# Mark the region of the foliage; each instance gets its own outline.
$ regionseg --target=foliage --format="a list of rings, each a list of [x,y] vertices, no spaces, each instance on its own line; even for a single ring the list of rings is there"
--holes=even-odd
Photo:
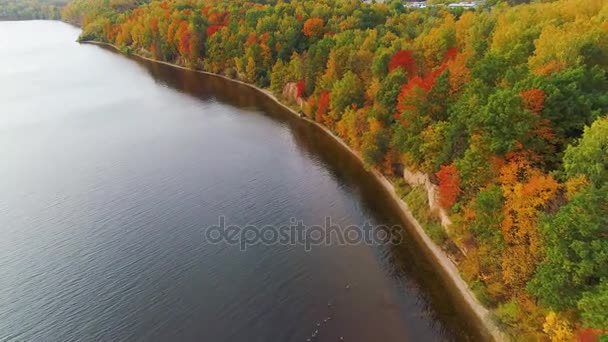
[[[500,322],[503,324],[512,326],[517,324],[518,321],[519,309],[517,301],[511,300],[498,306],[495,313]]]
[[[559,310],[575,307],[582,297],[599,288],[601,283],[608,281],[608,241],[606,237],[608,233],[608,186],[604,185],[602,189],[588,186],[576,193],[571,200],[554,215],[545,217],[540,224],[540,228],[546,248],[544,261],[540,265],[529,287],[532,293],[538,296],[545,304],[554,309]]]
[[[590,127],[586,127],[583,137],[579,140],[577,146],[569,146],[566,150],[564,158],[564,166],[566,173],[570,178],[581,174],[597,185],[608,183],[608,116],[594,122]]]
[[[450,208],[456,201],[461,191],[460,184],[460,179],[457,168],[452,164],[446,166],[442,164],[440,171],[436,175],[439,180],[439,202],[442,207]]]
[[[397,98],[400,92],[401,88],[407,81],[407,77],[403,69],[399,68],[387,74],[387,77],[382,80],[380,88],[377,93],[376,98],[377,103],[383,106],[384,111],[390,115],[394,114],[396,112]],[[387,115],[386,123],[390,122]]]
[[[363,105],[364,95],[364,91],[360,80],[357,75],[350,71],[347,71],[341,79],[335,82],[331,92],[330,107],[335,122],[339,120],[343,111],[348,108],[353,106],[356,107],[360,107]]]
[[[549,337],[552,340],[550,341],[563,342],[573,341],[573,334],[572,329],[568,321],[563,318],[558,316],[555,312],[551,311],[546,317],[543,326],[543,330]]]
[[[305,36],[310,37],[316,37],[320,36],[323,32],[324,27],[324,23],[323,19],[319,18],[311,18],[307,20],[306,20],[303,26],[303,32]]]
[[[582,316],[582,320],[585,325],[591,327],[605,330],[608,325],[608,313],[606,309],[608,305],[608,281],[604,279],[602,284],[592,291],[584,293],[581,299],[578,303],[578,308],[580,311]]]
[[[501,228],[506,246],[503,252],[502,271],[504,281],[515,293],[524,287],[534,271],[542,251],[541,240],[536,224],[540,210],[547,206],[556,194],[559,184],[550,176],[546,175],[540,170],[531,165],[526,159],[517,158],[502,166],[500,178],[504,197],[503,212],[503,220],[501,224]]]
[[[409,75],[412,76],[417,74],[416,69],[417,69],[415,60],[412,51],[402,50],[394,54],[391,58],[388,65],[388,71],[390,72],[398,68],[400,68],[404,71]]]

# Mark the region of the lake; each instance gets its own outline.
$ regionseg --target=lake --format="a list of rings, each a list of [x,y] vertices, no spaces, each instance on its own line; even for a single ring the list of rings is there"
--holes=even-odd
[[[76,43],[79,30],[58,21],[0,22],[0,341],[178,341],[339,341],[411,341],[476,340],[486,339],[431,260],[410,233],[398,209],[374,177],[347,151],[319,128],[292,115],[253,89],[214,77],[128,57],[98,46]],[[259,243],[246,246],[209,239],[208,230],[221,221],[240,227],[284,227],[300,221],[306,226],[323,225],[327,217],[342,231],[348,226],[369,224],[390,237],[401,236],[401,243],[333,243],[308,246],[298,243]]]

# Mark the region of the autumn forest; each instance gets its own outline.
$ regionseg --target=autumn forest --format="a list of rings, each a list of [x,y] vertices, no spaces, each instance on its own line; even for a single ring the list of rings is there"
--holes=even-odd
[[[22,20],[45,19],[55,19],[57,20],[61,19],[61,15],[60,8],[68,2],[68,0],[0,0],[0,20]]]
[[[422,223],[428,235],[449,254],[479,301],[492,310],[495,319],[505,332],[519,340],[551,340],[596,339],[608,332],[608,1],[598,0],[535,1],[525,4],[501,2],[481,5],[475,10],[451,9],[442,5],[412,10],[399,1],[367,3],[356,0],[283,1],[207,0],[74,0],[63,9],[64,20],[83,27],[82,39],[111,43],[126,53],[132,53],[238,79],[268,90],[306,117],[325,126],[361,155],[367,166],[379,170],[389,178]],[[403,171],[423,173],[437,188],[439,210],[431,210],[425,188],[405,182]],[[441,219],[438,211],[443,211],[448,219]]]

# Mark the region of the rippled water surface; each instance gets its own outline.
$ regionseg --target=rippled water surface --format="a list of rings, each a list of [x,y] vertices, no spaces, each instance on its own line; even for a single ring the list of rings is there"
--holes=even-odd
[[[215,78],[129,58],[96,46],[75,43],[79,30],[60,22],[0,22],[0,341],[114,340],[119,341],[305,341],[318,329],[317,341],[379,341],[476,340],[481,337],[412,237],[400,245],[318,246],[307,253],[302,246],[254,246],[242,252],[239,247],[204,242],[203,229],[216,223],[221,215],[231,224],[286,225],[294,217],[308,224],[322,224],[326,216],[342,227],[362,223],[405,225],[385,193],[354,158],[316,128],[288,114],[253,90]]]

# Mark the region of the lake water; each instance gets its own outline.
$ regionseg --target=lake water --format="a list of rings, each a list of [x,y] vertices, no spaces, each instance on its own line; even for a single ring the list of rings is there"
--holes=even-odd
[[[228,224],[282,227],[295,219],[307,225],[322,224],[327,216],[339,227],[365,224],[408,227],[389,197],[358,161],[319,129],[291,115],[252,89],[213,77],[125,57],[102,47],[75,43],[79,30],[60,21],[0,22],[0,341],[68,341],[72,340],[159,341],[306,341],[317,330],[315,341],[405,341],[478,340],[484,338],[416,241],[409,234],[401,244],[314,245],[308,252],[302,244],[258,244],[243,250],[238,246],[205,240],[205,231],[223,216]]]

